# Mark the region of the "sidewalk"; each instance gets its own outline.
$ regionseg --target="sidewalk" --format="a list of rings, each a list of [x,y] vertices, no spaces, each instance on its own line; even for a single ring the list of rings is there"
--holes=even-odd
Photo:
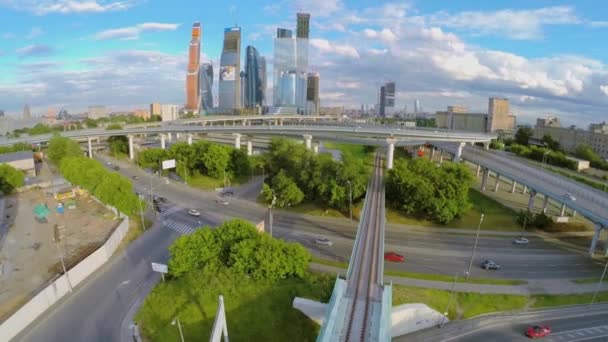
[[[528,283],[523,285],[493,285],[462,283],[458,282],[455,286],[455,291],[460,292],[469,292],[487,294],[531,295],[534,294],[548,294],[552,295],[567,294],[574,294],[593,293],[597,288],[597,283],[581,284],[576,284],[567,279],[550,279],[546,280],[528,280]],[[452,282],[435,281],[416,279],[384,275],[384,282],[407,286],[438,289],[450,291],[452,287]],[[310,269],[316,271],[344,275],[346,271],[342,268],[312,263],[311,262]],[[601,287],[601,291],[608,291],[608,282],[604,282]]]

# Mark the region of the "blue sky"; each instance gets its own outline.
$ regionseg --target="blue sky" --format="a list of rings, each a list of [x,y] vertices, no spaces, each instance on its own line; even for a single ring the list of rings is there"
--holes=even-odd
[[[561,116],[563,122],[581,125],[608,119],[608,48],[605,43],[608,32],[608,4],[603,1],[447,1],[427,0],[390,2],[365,0],[355,1],[327,0],[266,1],[62,0],[0,0],[0,109],[16,114],[28,102],[36,113],[44,113],[49,107],[77,112],[92,104],[105,104],[116,109],[134,109],[155,101],[183,104],[186,54],[192,22],[200,21],[203,27],[202,54],[215,63],[219,59],[223,29],[237,23],[243,30],[242,50],[252,44],[272,63],[272,40],[276,27],[294,28],[296,11],[311,11],[310,67],[321,74],[321,105],[341,105],[357,108],[362,104],[375,104],[378,85],[390,79],[397,83],[397,105],[412,107],[414,99],[419,99],[426,110],[435,111],[452,104],[462,104],[478,111],[486,110],[488,96],[508,97],[520,122],[530,122],[536,117],[549,114]]]

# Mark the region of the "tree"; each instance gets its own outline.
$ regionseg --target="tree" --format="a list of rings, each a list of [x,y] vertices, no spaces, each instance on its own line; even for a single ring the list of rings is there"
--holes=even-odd
[[[112,136],[108,138],[108,142],[109,144],[110,150],[115,157],[120,154],[127,154],[129,150],[128,138],[123,135],[119,135],[121,136]]]
[[[224,173],[228,168],[230,160],[229,148],[215,144],[211,144],[208,148],[206,152],[202,157],[203,164],[207,174],[212,177],[217,178],[223,177]]]
[[[280,208],[288,206],[294,206],[300,203],[304,198],[304,194],[293,180],[287,176],[285,172],[282,169],[272,180],[272,186],[273,192],[265,183],[263,191],[268,202],[272,202],[273,196],[276,196],[275,206]]]
[[[84,121],[85,124],[87,128],[97,128],[98,126],[96,121],[90,118],[86,118]]]
[[[3,163],[4,164],[0,164],[0,192],[4,194],[10,194],[16,189],[24,185],[24,174],[11,166]]]
[[[531,127],[523,126],[525,127],[520,127],[517,131],[515,135],[515,142],[521,145],[527,146],[531,137],[533,136],[533,131]]]
[[[249,175],[251,171],[251,165],[249,157],[245,151],[238,149],[232,149],[230,156],[230,164],[229,168],[231,171],[231,173],[238,177]]]
[[[218,266],[218,258],[220,251],[220,246],[216,243],[215,232],[209,227],[202,227],[190,235],[184,235],[175,240],[169,248],[171,258],[168,265],[171,275],[178,277],[193,270],[205,267],[214,267]]]
[[[152,149],[147,149],[138,153],[138,163],[141,167],[146,168],[150,168],[154,170],[160,170],[160,163],[164,160],[168,158],[168,155],[166,150],[159,148],[150,148]]]
[[[552,150],[556,151],[560,149],[560,145],[558,141],[554,139],[553,138],[550,134],[546,134],[541,138],[541,142],[542,142],[547,145],[546,146]]]
[[[57,165],[59,165],[61,161],[64,157],[68,157],[83,156],[83,152],[79,145],[74,141],[68,138],[62,137],[57,135],[50,139],[49,144],[47,151],[47,155],[51,161]]]
[[[109,125],[106,128],[106,130],[121,130],[123,128],[122,125],[121,125],[117,123],[113,123]]]

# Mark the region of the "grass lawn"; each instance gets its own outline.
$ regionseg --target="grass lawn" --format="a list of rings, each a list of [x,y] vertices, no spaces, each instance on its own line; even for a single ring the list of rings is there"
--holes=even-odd
[[[416,279],[434,281],[453,282],[453,277],[448,275],[419,273],[388,269],[385,267],[384,275]],[[485,284],[488,285],[520,285],[528,283],[522,280],[508,279],[475,278],[463,279],[465,278],[458,278],[457,283]],[[347,263],[338,261],[323,259],[324,258],[313,257],[313,262],[320,264],[337,267],[345,269],[349,266]]]
[[[189,186],[205,190],[211,190],[224,187],[224,179],[218,179],[203,175],[199,174],[194,175],[189,177],[187,181]],[[227,186],[237,186],[241,184],[245,183],[250,179],[249,175],[244,177],[227,179]]]
[[[137,314],[136,319],[145,337],[152,341],[179,341],[179,333],[176,326],[170,325],[173,318],[179,317],[186,341],[196,341],[207,340],[210,335],[216,313],[219,295],[223,294],[230,339],[234,341],[314,341],[320,327],[297,310],[292,308],[293,297],[298,296],[325,302],[329,300],[335,279],[333,275],[319,274],[310,274],[304,279],[291,278],[275,282],[259,281],[236,274],[228,270],[216,272],[201,271],[192,273],[181,278],[159,283],[150,294]]]
[[[343,153],[349,153],[355,157],[360,158],[367,158],[368,154],[369,154],[366,150],[365,146],[356,144],[350,144],[330,142],[323,142],[323,146],[327,149],[339,150]]]
[[[532,307],[537,308],[550,307],[570,305],[581,304],[586,304],[590,303],[593,296],[592,292],[587,294],[563,295],[539,295],[533,296],[534,302]],[[599,292],[595,300],[595,303],[602,302],[608,302],[608,291],[602,291],[604,292]]]

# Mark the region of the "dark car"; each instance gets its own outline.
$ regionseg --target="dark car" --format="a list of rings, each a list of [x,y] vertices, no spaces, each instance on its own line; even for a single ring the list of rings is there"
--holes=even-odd
[[[528,328],[525,333],[526,336],[533,339],[536,338],[544,337],[548,336],[551,332],[551,327],[547,325],[543,326],[534,326],[528,327]]]
[[[486,260],[482,262],[481,267],[482,269],[489,270],[500,270],[501,266],[497,264],[493,261],[489,260]]]
[[[114,166],[114,168],[113,169],[117,171],[121,169],[120,168],[119,166]]]
[[[234,192],[230,190],[224,192],[219,196],[226,197],[230,197],[234,196]]]

